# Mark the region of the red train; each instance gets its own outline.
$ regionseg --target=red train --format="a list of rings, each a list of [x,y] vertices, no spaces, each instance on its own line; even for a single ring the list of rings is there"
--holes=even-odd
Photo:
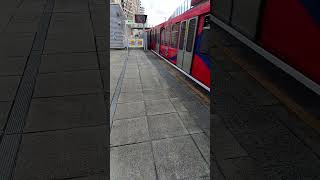
[[[190,3],[195,6],[194,7],[177,16],[171,18],[167,21],[158,25],[155,27],[147,31],[147,33],[149,48],[165,59],[186,75],[195,81],[207,90],[210,91],[210,77],[211,61],[210,57],[200,52],[200,44],[204,41],[203,36],[203,32],[208,25],[210,9],[210,0],[205,1],[194,1]]]
[[[226,30],[280,68],[320,95],[320,58],[319,54],[320,46],[320,0],[228,0],[212,0],[213,22]]]

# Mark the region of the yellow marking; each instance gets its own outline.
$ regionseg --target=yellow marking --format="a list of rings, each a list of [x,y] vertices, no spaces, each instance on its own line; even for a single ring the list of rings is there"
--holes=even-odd
[[[265,75],[257,71],[248,69],[249,65],[249,64],[244,61],[244,60],[240,58],[235,56],[230,49],[223,47],[224,53],[232,58],[231,59],[231,60],[240,66],[245,70],[249,73],[248,74],[258,81],[259,83],[276,97],[292,112],[298,117],[306,123],[317,131],[320,132],[320,120],[315,117],[310,113],[304,110],[304,108],[295,102],[291,97],[278,87],[270,80],[267,79]]]

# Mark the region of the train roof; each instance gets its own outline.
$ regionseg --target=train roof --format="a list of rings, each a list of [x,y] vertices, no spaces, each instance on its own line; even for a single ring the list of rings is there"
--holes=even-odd
[[[202,15],[200,14],[205,14],[210,12],[210,1],[208,1],[192,8],[184,13],[176,17],[169,19],[166,21],[158,25],[151,29],[158,28],[156,29],[160,28],[165,27],[169,24],[170,24],[182,21],[183,20],[188,19],[192,17]]]

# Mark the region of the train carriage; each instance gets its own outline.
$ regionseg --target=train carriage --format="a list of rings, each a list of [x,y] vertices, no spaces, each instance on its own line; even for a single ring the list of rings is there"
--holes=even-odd
[[[208,0],[198,2],[195,6],[180,14],[173,16],[166,21],[156,26],[147,32],[150,44],[149,48],[165,59],[186,75],[195,81],[207,90],[210,91],[210,72],[211,62],[210,57],[200,51],[200,44],[206,40],[202,39],[204,29],[207,25],[206,20],[209,20],[210,6],[210,1]]]

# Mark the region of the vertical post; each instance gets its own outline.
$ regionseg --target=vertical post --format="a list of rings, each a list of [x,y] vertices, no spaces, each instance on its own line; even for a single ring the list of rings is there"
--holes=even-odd
[[[127,57],[129,54],[129,44],[127,30],[127,23],[125,20],[125,37],[126,41],[127,53]]]
[[[143,23],[143,38],[144,50],[146,50],[146,43],[145,38],[146,40],[145,27],[145,23]]]

